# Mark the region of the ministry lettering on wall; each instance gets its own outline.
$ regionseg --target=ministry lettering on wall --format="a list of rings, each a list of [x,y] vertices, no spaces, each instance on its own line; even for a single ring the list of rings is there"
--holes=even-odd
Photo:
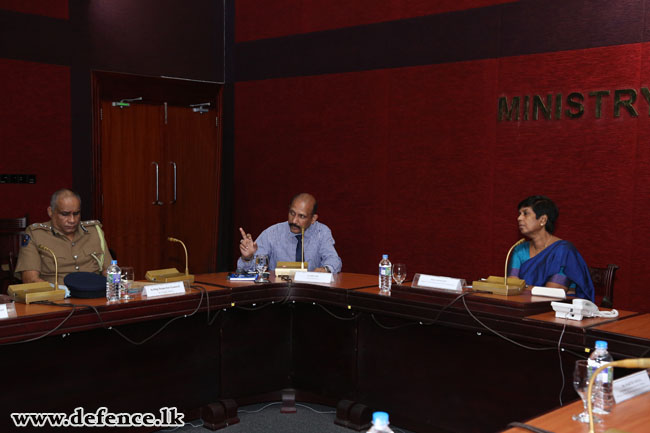
[[[625,113],[631,117],[639,117],[639,109],[638,96],[639,90],[626,88],[628,89],[603,90],[591,91],[586,93],[578,92],[571,92],[565,96],[561,93],[542,95],[502,96],[498,97],[498,121],[559,120],[564,118],[577,119],[585,116],[599,119],[606,115],[611,115],[615,118],[620,118]],[[650,90],[646,87],[641,87],[640,92],[650,116]]]

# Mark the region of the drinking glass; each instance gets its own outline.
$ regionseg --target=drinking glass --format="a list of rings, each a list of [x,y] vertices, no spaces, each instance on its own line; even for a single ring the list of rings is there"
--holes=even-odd
[[[589,417],[587,409],[587,403],[586,396],[589,384],[589,379],[590,377],[588,364],[588,360],[577,360],[575,366],[573,376],[573,384],[574,388],[581,398],[583,403],[583,412],[572,416],[572,419],[584,423],[589,423]],[[594,417],[594,423],[601,422],[600,418]]]
[[[133,295],[132,290],[134,279],[134,268],[129,266],[121,266],[121,276],[120,299],[123,300],[129,300],[134,299],[134,293]]]
[[[393,266],[393,278],[397,285],[401,285],[404,280],[405,280],[407,275],[406,270],[406,265],[402,263],[395,263]]]
[[[258,277],[255,281],[259,283],[269,282],[268,278],[264,278],[264,273],[268,267],[269,260],[267,255],[255,255],[255,266],[258,273]]]

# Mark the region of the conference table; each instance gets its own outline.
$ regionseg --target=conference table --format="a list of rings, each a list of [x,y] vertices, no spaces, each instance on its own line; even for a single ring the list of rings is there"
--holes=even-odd
[[[67,299],[58,305],[16,304],[14,316],[0,320],[0,356],[4,369],[0,429],[11,432],[10,412],[71,412],[79,406],[90,412],[104,406],[112,412],[156,412],[163,407],[175,407],[186,414],[186,420],[202,417],[208,426],[218,428],[237,422],[236,407],[246,404],[280,400],[290,394],[295,400],[338,406],[337,422],[358,429],[370,410],[384,410],[390,413],[391,423],[416,432],[487,432],[504,430],[509,422],[528,420],[574,401],[578,398],[570,385],[573,366],[598,339],[606,339],[615,359],[648,356],[650,349],[650,315],[621,310],[619,318],[594,318],[579,322],[555,318],[548,298],[534,296],[528,291],[509,297],[465,290],[461,292],[394,286],[389,296],[379,293],[376,275],[338,273],[329,284],[304,283],[271,278],[268,283],[229,281],[226,273],[195,275],[195,282],[185,294],[110,303],[103,299]]]

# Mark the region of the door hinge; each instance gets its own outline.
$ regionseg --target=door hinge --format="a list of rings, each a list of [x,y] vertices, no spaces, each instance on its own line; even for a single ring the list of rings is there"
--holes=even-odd
[[[215,126],[218,127],[219,125],[218,116],[215,116]]]
[[[100,121],[104,120],[103,119],[103,108],[100,108]]]

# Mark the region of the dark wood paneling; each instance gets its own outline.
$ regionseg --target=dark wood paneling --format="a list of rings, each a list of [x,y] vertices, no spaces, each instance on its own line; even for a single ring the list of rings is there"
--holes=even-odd
[[[223,314],[220,318],[222,332],[221,333],[221,373],[222,381],[221,396],[245,402],[247,398],[260,394],[265,394],[291,387],[290,373],[291,369],[291,354],[292,344],[290,336],[291,322],[291,310],[281,306],[270,306],[256,309],[250,306],[251,310],[243,308],[234,308]]]
[[[3,381],[10,392],[5,392],[0,399],[4,408],[0,426],[3,431],[16,431],[8,414],[12,412],[59,412],[72,413],[76,407],[82,407],[87,414],[105,406],[112,412],[147,412],[158,414],[161,407],[177,407],[181,410],[199,407],[207,401],[216,401],[220,387],[218,363],[220,354],[219,326],[205,327],[205,317],[198,316],[188,319],[178,320],[166,327],[160,335],[141,346],[133,346],[112,331],[101,329],[73,333],[66,338],[49,337],[36,342],[14,346],[0,347],[0,353],[3,359],[19,360],[20,373],[6,375]],[[142,340],[160,329],[167,320],[154,320],[149,322],[119,327],[120,331],[134,340]]]
[[[88,144],[92,139],[92,115],[88,107],[92,106],[90,70],[116,71],[157,77],[162,75],[211,81],[222,81],[224,72],[224,34],[223,3],[206,0],[193,1],[190,8],[184,3],[171,0],[134,2],[126,0],[108,1],[70,0],[70,22],[73,36],[71,41],[74,45],[72,59],[72,129],[73,186],[83,197],[82,212],[89,217],[97,217],[98,208],[92,205],[96,199],[94,192],[97,188],[93,174],[93,150]],[[187,91],[191,93],[192,84],[188,84]]]
[[[90,62],[92,68],[157,76],[161,75],[213,81],[223,81],[223,45],[223,5],[222,1],[202,0],[194,0],[189,4],[175,0],[141,0],[136,2],[129,0],[101,0],[89,2],[87,9],[87,18],[91,41]]]
[[[282,389],[294,387],[301,398],[332,404],[343,397],[389,412],[394,423],[414,431],[483,432],[501,430],[509,421],[521,420],[557,406],[562,385],[561,364],[565,375],[563,401],[577,398],[569,384],[571,367],[580,349],[596,335],[623,350],[630,347],[634,353],[621,353],[617,356],[637,355],[638,348],[625,345],[627,337],[568,324],[566,330],[550,322],[524,320],[503,299],[502,310],[482,296],[468,295],[469,305],[475,315],[488,326],[528,348],[501,339],[473,319],[462,305],[434,296],[381,296],[366,289],[359,297],[354,289],[345,291],[350,308],[340,306],[336,296],[329,295],[347,286],[345,273],[334,287],[304,285],[295,292],[290,284],[232,284],[222,274],[197,277],[209,282],[213,323],[206,318],[207,299],[203,298],[202,311],[192,318],[182,318],[197,307],[201,294],[108,305],[101,299],[85,301],[97,307],[105,323],[140,341],[163,327],[165,317],[179,317],[143,346],[131,346],[99,323],[93,310],[79,310],[53,334],[73,333],[64,339],[55,335],[15,346],[0,346],[0,354],[27,368],[30,382],[45,389],[35,398],[32,386],[25,386],[25,375],[13,375],[7,382],[15,392],[2,394],[1,405],[32,411],[34,402],[39,403],[38,410],[70,411],[82,401],[85,408],[107,405],[113,410],[156,412],[160,406],[174,406],[187,410],[224,398],[236,398],[238,405],[278,399]],[[60,324],[69,312],[38,305],[17,305],[21,317],[0,322],[0,341],[6,342],[37,335]],[[77,368],[64,375],[54,375],[42,368],[43,356]],[[565,350],[558,359],[557,342],[562,336]],[[323,301],[315,302],[312,293],[323,293]]]
[[[481,433],[500,430],[510,421],[524,419],[539,413],[540,408],[552,408],[560,404],[558,398],[561,380],[557,367],[558,363],[557,352],[549,351],[536,353],[513,345],[491,334],[440,326],[403,326],[409,323],[381,315],[376,315],[377,320],[396,329],[383,329],[368,315],[364,314],[359,321],[359,401],[375,408],[385,408],[391,415],[391,424],[409,426],[417,431],[456,432],[460,431]],[[563,397],[566,401],[576,398],[573,389],[569,386],[564,389]],[[563,361],[565,371],[570,372],[575,358],[565,357]],[[542,388],[544,392],[530,392]]]
[[[310,303],[299,303],[292,306],[293,314],[292,339],[292,387],[335,401],[343,399],[356,400],[357,396],[354,384],[357,383],[357,332],[356,313],[340,307],[329,306],[322,308],[320,304]]]

